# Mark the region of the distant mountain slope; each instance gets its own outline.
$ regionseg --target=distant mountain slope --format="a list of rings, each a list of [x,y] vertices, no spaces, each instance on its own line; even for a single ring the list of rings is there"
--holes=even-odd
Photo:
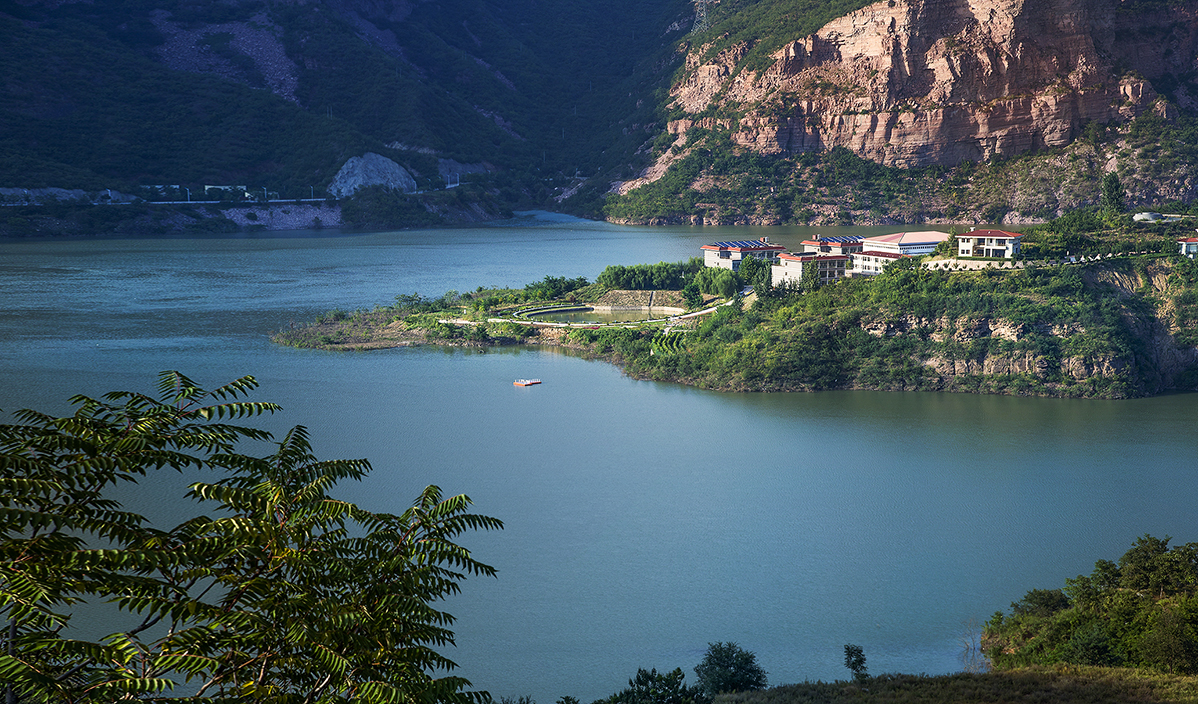
[[[1097,200],[1101,178],[1114,171],[1127,186],[1129,205],[1179,201],[1185,205],[1198,198],[1198,70],[1198,0],[893,0],[815,4],[797,0],[725,1],[712,7],[713,28],[685,45],[686,58],[666,98],[667,128],[654,144],[654,162],[635,178],[615,183],[602,212],[621,222],[683,222],[721,224],[830,224],[947,221],[1016,223],[1047,218]],[[814,28],[832,6],[846,13]]]
[[[1153,108],[1160,94],[1168,93],[1184,108],[1197,107],[1193,62],[1198,51],[1198,2],[1118,2],[1114,0],[887,0],[872,4],[826,24],[812,35],[791,37],[758,68],[753,60],[753,49],[777,43],[778,33],[733,45],[714,54],[706,46],[690,51],[684,76],[671,91],[674,105],[687,115],[737,116],[734,142],[764,153],[788,153],[844,147],[879,163],[903,166],[946,165],[1071,143],[1088,121],[1123,123]]]
[[[156,184],[246,183],[280,192],[286,197],[305,195],[326,185],[346,159],[369,150],[389,155],[414,173],[422,187],[437,187],[446,170],[503,172],[502,183],[517,187],[525,197],[546,199],[545,180],[595,172],[606,160],[616,163],[644,140],[626,139],[624,124],[639,112],[650,123],[655,105],[641,98],[668,77],[669,57],[689,11],[686,1],[543,4],[535,0],[485,1],[332,0],[321,2],[95,0],[87,3],[0,0],[0,151],[0,186],[101,188]]]

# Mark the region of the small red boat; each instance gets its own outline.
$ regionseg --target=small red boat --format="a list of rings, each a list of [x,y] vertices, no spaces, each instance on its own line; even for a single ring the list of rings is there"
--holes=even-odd
[[[518,379],[513,382],[515,386],[527,386],[538,385],[542,383],[540,379]]]

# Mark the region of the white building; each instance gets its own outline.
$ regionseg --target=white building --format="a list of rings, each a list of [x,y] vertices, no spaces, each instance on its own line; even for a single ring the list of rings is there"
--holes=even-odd
[[[866,250],[852,254],[852,274],[856,276],[873,276],[881,273],[884,268],[891,263],[906,256],[895,252],[871,250]]]
[[[863,250],[863,236],[827,236],[803,241],[800,246],[800,253],[818,253],[846,255]]]
[[[939,244],[950,239],[952,235],[938,231],[918,231],[916,232],[905,232],[866,238],[863,243],[862,251],[890,252],[898,255],[915,256],[932,253]]]
[[[806,268],[817,276],[819,285],[824,285],[847,276],[847,270],[850,260],[849,255],[829,254],[807,252],[803,253],[788,253],[779,255],[771,270],[772,286],[796,286],[801,282]]]
[[[742,260],[746,258],[754,258],[761,259],[773,264],[777,261],[779,254],[786,251],[786,246],[770,244],[768,238],[764,237],[759,240],[753,241],[738,241],[718,242],[700,247],[704,252],[704,264],[708,267],[720,267],[737,271]]]
[[[1192,259],[1198,256],[1198,237],[1178,238],[1179,248],[1179,253]]]
[[[988,257],[1013,258],[1020,252],[1022,234],[990,229],[976,230],[967,233],[955,235],[958,257]]]

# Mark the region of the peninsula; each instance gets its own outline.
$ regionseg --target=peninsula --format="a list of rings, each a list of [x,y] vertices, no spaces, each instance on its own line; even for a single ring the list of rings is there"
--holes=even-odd
[[[1182,252],[1190,238],[1140,232],[1136,239],[1095,238],[1087,254],[1039,258],[1070,237],[1066,221],[1027,233],[1023,251],[1037,258],[976,257],[967,262],[943,246],[933,255],[897,256],[876,275],[841,277],[819,260],[840,255],[784,254],[818,275],[779,284],[779,267],[748,256],[736,269],[705,265],[697,258],[678,263],[607,268],[594,283],[550,277],[520,289],[449,293],[437,299],[401,295],[395,305],[350,313],[335,311],[310,324],[277,333],[276,343],[327,349],[364,349],[419,344],[475,345],[516,344],[558,345],[615,363],[635,378],[677,382],[724,391],[810,391],[828,389],[922,390],[1086,398],[1129,398],[1198,389],[1198,263]],[[649,306],[651,301],[667,309],[644,322],[547,323],[542,315],[553,306]]]

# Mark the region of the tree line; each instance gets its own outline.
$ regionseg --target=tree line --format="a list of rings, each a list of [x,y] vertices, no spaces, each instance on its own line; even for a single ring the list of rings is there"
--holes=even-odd
[[[997,611],[984,628],[982,647],[997,668],[1068,663],[1087,665],[1144,668],[1171,673],[1198,674],[1198,542],[1169,547],[1170,539],[1143,535],[1118,561],[1098,560],[1092,573],[1065,580],[1064,588],[1030,590],[1019,601],[1012,603],[1009,615]]]

